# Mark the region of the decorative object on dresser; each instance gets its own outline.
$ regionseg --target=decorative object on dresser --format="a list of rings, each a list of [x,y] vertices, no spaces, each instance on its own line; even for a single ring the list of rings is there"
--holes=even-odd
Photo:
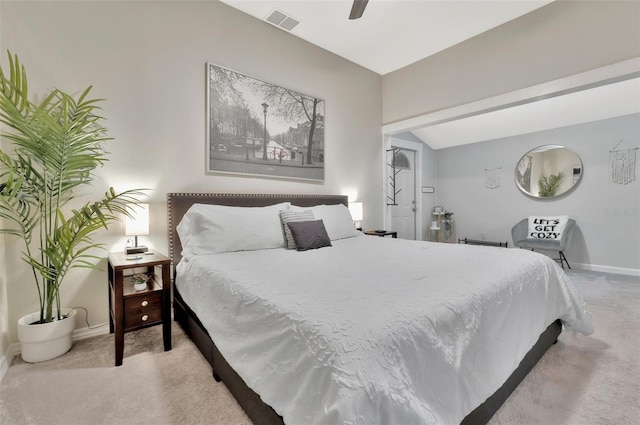
[[[206,171],[210,173],[245,174],[291,179],[324,181],[325,100],[266,82],[208,62],[207,66],[206,113],[207,120],[206,145]]]
[[[2,135],[12,142],[13,150],[12,155],[0,150],[0,217],[3,221],[2,233],[18,237],[24,242],[23,259],[30,268],[37,289],[40,309],[38,313],[28,315],[19,320],[18,337],[26,342],[22,347],[22,358],[28,362],[46,361],[63,354],[71,348],[74,312],[61,308],[61,286],[71,268],[97,268],[93,261],[100,259],[90,251],[102,245],[93,242],[94,234],[120,218],[119,214],[128,214],[125,205],[143,194],[136,189],[118,193],[111,187],[101,200],[68,207],[68,202],[74,198],[77,191],[92,186],[95,169],[107,163],[105,143],[109,139],[98,112],[101,99],[89,99],[90,86],[75,97],[55,88],[46,95],[39,95],[40,103],[36,104],[29,99],[26,70],[20,65],[17,55],[8,54],[10,71],[8,77],[0,68],[0,121],[5,129]],[[57,331],[35,332],[40,336],[56,335],[43,341],[41,346],[28,329],[32,322],[39,329],[52,327],[65,329],[64,336]]]
[[[131,256],[121,252],[113,252],[108,254],[108,282],[110,325],[110,333],[115,333],[115,366],[122,366],[124,345],[124,333],[162,323],[163,329],[164,351],[171,351],[171,294],[170,259],[165,256],[150,250],[148,255]],[[134,284],[144,282],[144,287],[136,288]],[[125,277],[125,271],[131,271],[131,275]],[[141,268],[145,268],[144,273],[136,272]],[[155,269],[160,267],[160,273]]]

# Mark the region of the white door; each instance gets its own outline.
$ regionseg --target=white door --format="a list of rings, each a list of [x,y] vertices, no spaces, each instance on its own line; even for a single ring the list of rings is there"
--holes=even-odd
[[[395,203],[398,205],[391,205],[391,216],[392,230],[398,232],[398,237],[405,239],[415,239],[416,213],[415,184],[415,152],[410,150],[401,149],[396,152],[394,162],[396,171],[395,184]]]

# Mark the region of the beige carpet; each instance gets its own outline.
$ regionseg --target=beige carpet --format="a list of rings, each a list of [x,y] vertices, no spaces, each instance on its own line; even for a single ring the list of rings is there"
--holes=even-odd
[[[553,345],[492,419],[489,425],[511,425],[516,424],[539,425],[640,425],[640,277],[636,277],[581,271],[567,271],[570,277],[585,300],[588,310],[593,314],[595,333],[588,337],[568,331],[562,333],[557,344]]]
[[[123,368],[85,368],[48,370],[44,368],[28,370],[22,365],[14,367],[2,390],[2,403],[12,407],[2,417],[2,424],[19,423],[37,424],[44,423],[58,424],[77,423],[88,424],[100,422],[105,423],[133,424],[140,423],[139,418],[143,418],[146,423],[157,423],[167,417],[165,407],[161,402],[161,382],[152,354],[142,353],[131,357]]]
[[[34,424],[103,425],[138,424],[211,424],[242,425],[250,422],[221,383],[212,380],[210,367],[176,325],[173,329],[173,349],[167,353],[162,350],[161,327],[157,326],[146,330],[125,334],[125,361],[122,367],[114,367],[113,336],[106,335],[75,342],[71,351],[58,359],[34,365],[15,359],[0,385],[0,425]],[[491,421],[490,425],[538,424],[543,425],[623,425],[640,424],[640,278],[588,272],[569,272],[594,316],[595,334],[589,337],[563,332],[558,343],[550,349]]]
[[[24,363],[18,356],[13,362],[0,384],[0,425],[42,424],[67,425],[226,424],[250,424],[249,420],[223,385],[212,378],[211,368],[178,326],[174,322],[172,351],[163,352],[161,325],[125,334],[124,362],[121,367],[114,367],[114,344],[112,335],[104,335],[75,342],[71,351],[56,359],[36,364]]]

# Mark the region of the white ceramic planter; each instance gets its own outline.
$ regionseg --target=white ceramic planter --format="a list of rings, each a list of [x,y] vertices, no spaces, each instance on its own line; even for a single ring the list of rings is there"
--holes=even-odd
[[[26,315],[19,319],[18,324],[18,338],[21,344],[21,354],[22,358],[25,362],[34,363],[41,362],[55,358],[69,351],[72,345],[72,333],[75,328],[75,324],[76,310],[68,309],[62,310],[68,317],[59,321],[54,321],[49,323],[30,325],[34,322],[40,320],[40,313],[37,312]]]
[[[137,291],[141,291],[147,289],[147,283],[145,282],[143,283],[135,283],[134,285],[134,289]]]

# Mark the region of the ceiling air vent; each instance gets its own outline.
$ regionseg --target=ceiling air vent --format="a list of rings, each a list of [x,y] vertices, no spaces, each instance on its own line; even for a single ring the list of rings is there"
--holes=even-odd
[[[286,30],[291,31],[295,26],[299,24],[299,21],[277,10],[273,10],[266,19],[269,22]]]

